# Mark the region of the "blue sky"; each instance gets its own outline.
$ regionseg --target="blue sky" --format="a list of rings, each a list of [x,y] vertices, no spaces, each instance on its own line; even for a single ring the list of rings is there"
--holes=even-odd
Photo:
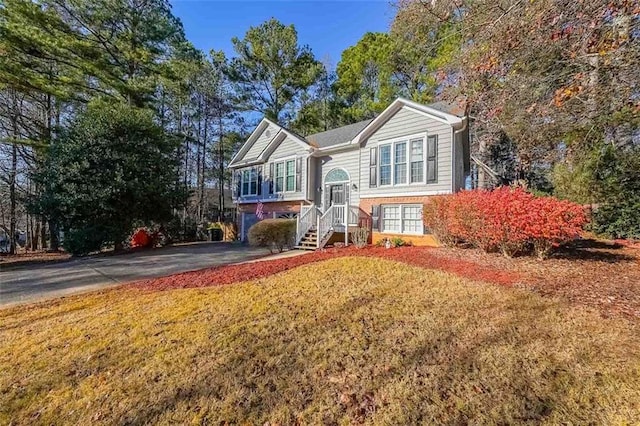
[[[258,25],[274,16],[285,24],[294,24],[297,29],[300,43],[309,45],[318,59],[324,61],[328,59],[331,65],[335,67],[343,50],[354,44],[368,31],[387,31],[394,16],[394,9],[389,0],[351,1],[315,1],[311,0],[299,1],[229,1],[207,0],[171,0],[174,14],[182,20],[187,37],[196,47],[206,52],[212,49],[223,49],[228,56],[233,56],[231,38],[235,36],[242,38],[249,27]]]

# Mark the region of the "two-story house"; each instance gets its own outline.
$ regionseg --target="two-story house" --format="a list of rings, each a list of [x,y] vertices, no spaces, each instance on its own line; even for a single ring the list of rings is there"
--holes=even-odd
[[[259,220],[256,215],[259,201],[265,217],[297,217],[297,242],[299,246],[318,248],[333,240],[347,241],[349,231],[358,226],[370,226],[373,242],[398,236],[417,245],[436,245],[435,241],[423,226],[422,207],[432,195],[452,193],[463,189],[470,170],[470,157],[468,120],[462,111],[443,103],[424,105],[404,99],[398,99],[375,118],[303,137],[265,118],[259,124],[231,161],[234,185],[234,200],[238,207],[240,236],[244,240],[250,227]]]

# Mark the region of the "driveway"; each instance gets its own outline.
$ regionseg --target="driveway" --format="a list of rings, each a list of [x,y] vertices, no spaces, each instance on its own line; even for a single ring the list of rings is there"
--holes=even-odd
[[[162,276],[221,265],[247,261],[268,255],[268,250],[261,248],[254,248],[236,243],[213,243],[205,242],[181,245],[134,253],[109,256],[99,256],[77,259],[57,264],[28,266],[17,269],[0,272],[0,306],[4,306],[53,298],[108,287],[135,280]]]

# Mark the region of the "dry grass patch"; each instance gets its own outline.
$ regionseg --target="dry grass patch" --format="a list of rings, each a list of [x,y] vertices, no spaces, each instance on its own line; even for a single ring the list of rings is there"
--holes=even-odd
[[[115,290],[41,305],[0,311],[0,423],[32,424],[69,423],[228,423],[273,424],[310,423],[340,424],[361,422],[382,424],[447,423],[637,423],[640,419],[640,341],[636,325],[622,320],[602,320],[594,313],[522,291],[474,283],[446,274],[373,258],[342,258],[309,265],[261,280],[220,288],[178,290],[148,293],[137,290]]]

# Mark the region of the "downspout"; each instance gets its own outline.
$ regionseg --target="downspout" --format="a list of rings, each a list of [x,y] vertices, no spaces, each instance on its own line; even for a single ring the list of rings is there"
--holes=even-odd
[[[452,155],[453,159],[452,164],[452,173],[453,177],[452,182],[452,193],[456,192],[456,150],[456,137],[466,130],[468,126],[468,117],[466,114],[462,119],[463,126],[459,129],[453,132],[452,148]],[[464,173],[464,163],[463,165],[463,175]]]

